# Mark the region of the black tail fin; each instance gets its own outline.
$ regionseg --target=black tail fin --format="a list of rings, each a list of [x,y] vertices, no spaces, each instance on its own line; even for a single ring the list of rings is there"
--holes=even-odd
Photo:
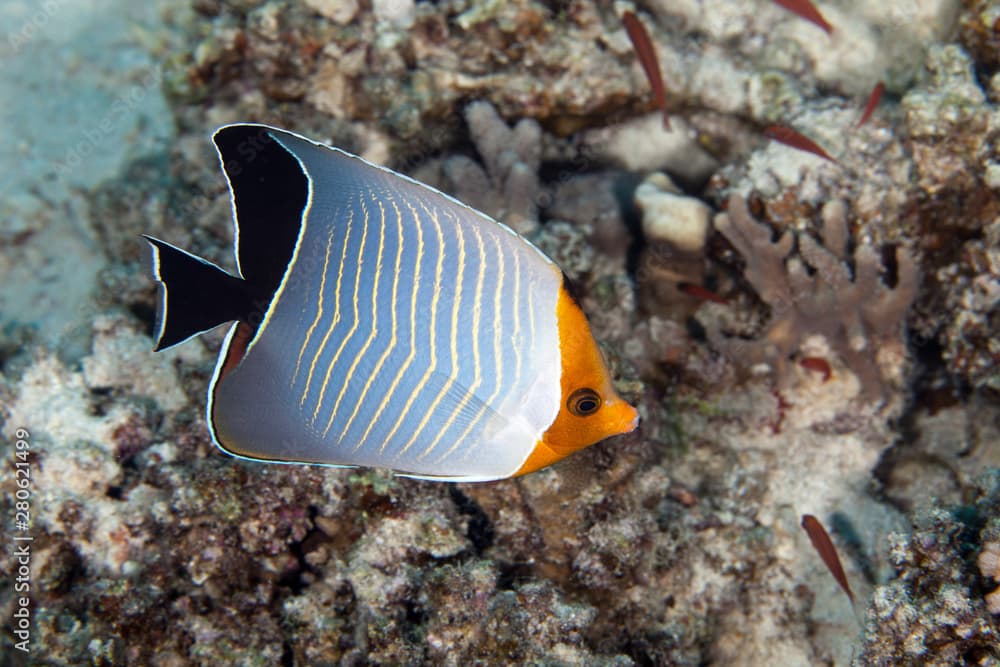
[[[151,245],[154,277],[160,284],[160,302],[157,314],[155,351],[166,349],[223,323],[245,317],[253,308],[246,283],[209,262],[152,237],[143,235]]]

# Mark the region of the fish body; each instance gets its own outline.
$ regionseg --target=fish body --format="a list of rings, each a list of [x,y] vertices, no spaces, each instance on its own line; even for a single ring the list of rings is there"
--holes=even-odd
[[[150,239],[161,298],[157,327],[158,349],[174,345],[210,327],[233,320],[209,387],[206,414],[213,440],[225,452],[248,459],[289,463],[386,467],[404,475],[454,481],[499,479],[530,472],[607,437],[634,430],[638,420],[636,411],[616,394],[583,312],[567,290],[564,275],[550,259],[507,227],[435,189],[350,154],[269,126],[242,124],[222,127],[213,136],[232,195],[238,277],[157,239]]]

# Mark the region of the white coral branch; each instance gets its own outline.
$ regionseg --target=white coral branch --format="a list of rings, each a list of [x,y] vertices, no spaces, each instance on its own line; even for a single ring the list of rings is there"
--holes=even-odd
[[[490,103],[484,101],[471,103],[464,112],[472,139],[486,167],[485,172],[497,196],[484,208],[512,226],[521,233],[527,233],[533,230],[537,224],[538,214],[538,202],[541,186],[538,176],[541,160],[542,132],[540,125],[533,119],[521,119],[513,129],[508,126]]]

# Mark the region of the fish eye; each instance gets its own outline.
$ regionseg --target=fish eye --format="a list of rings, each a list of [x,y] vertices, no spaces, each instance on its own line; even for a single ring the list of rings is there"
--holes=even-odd
[[[582,388],[573,392],[567,400],[567,407],[572,414],[583,417],[591,415],[598,411],[602,404],[602,400],[599,394],[591,388]]]

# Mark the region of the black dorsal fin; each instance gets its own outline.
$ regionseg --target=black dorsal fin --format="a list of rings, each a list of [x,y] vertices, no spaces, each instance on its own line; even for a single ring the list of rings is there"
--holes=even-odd
[[[155,332],[157,350],[165,349],[226,322],[246,318],[253,308],[253,297],[246,283],[209,262],[152,237],[143,235],[152,247],[154,278],[160,282],[160,301]]]
[[[241,276],[260,294],[274,295],[291,259],[298,236],[308,196],[308,180],[297,160],[277,142],[271,139],[268,126],[245,124],[221,127],[213,137],[232,195],[235,219],[236,256]]]

